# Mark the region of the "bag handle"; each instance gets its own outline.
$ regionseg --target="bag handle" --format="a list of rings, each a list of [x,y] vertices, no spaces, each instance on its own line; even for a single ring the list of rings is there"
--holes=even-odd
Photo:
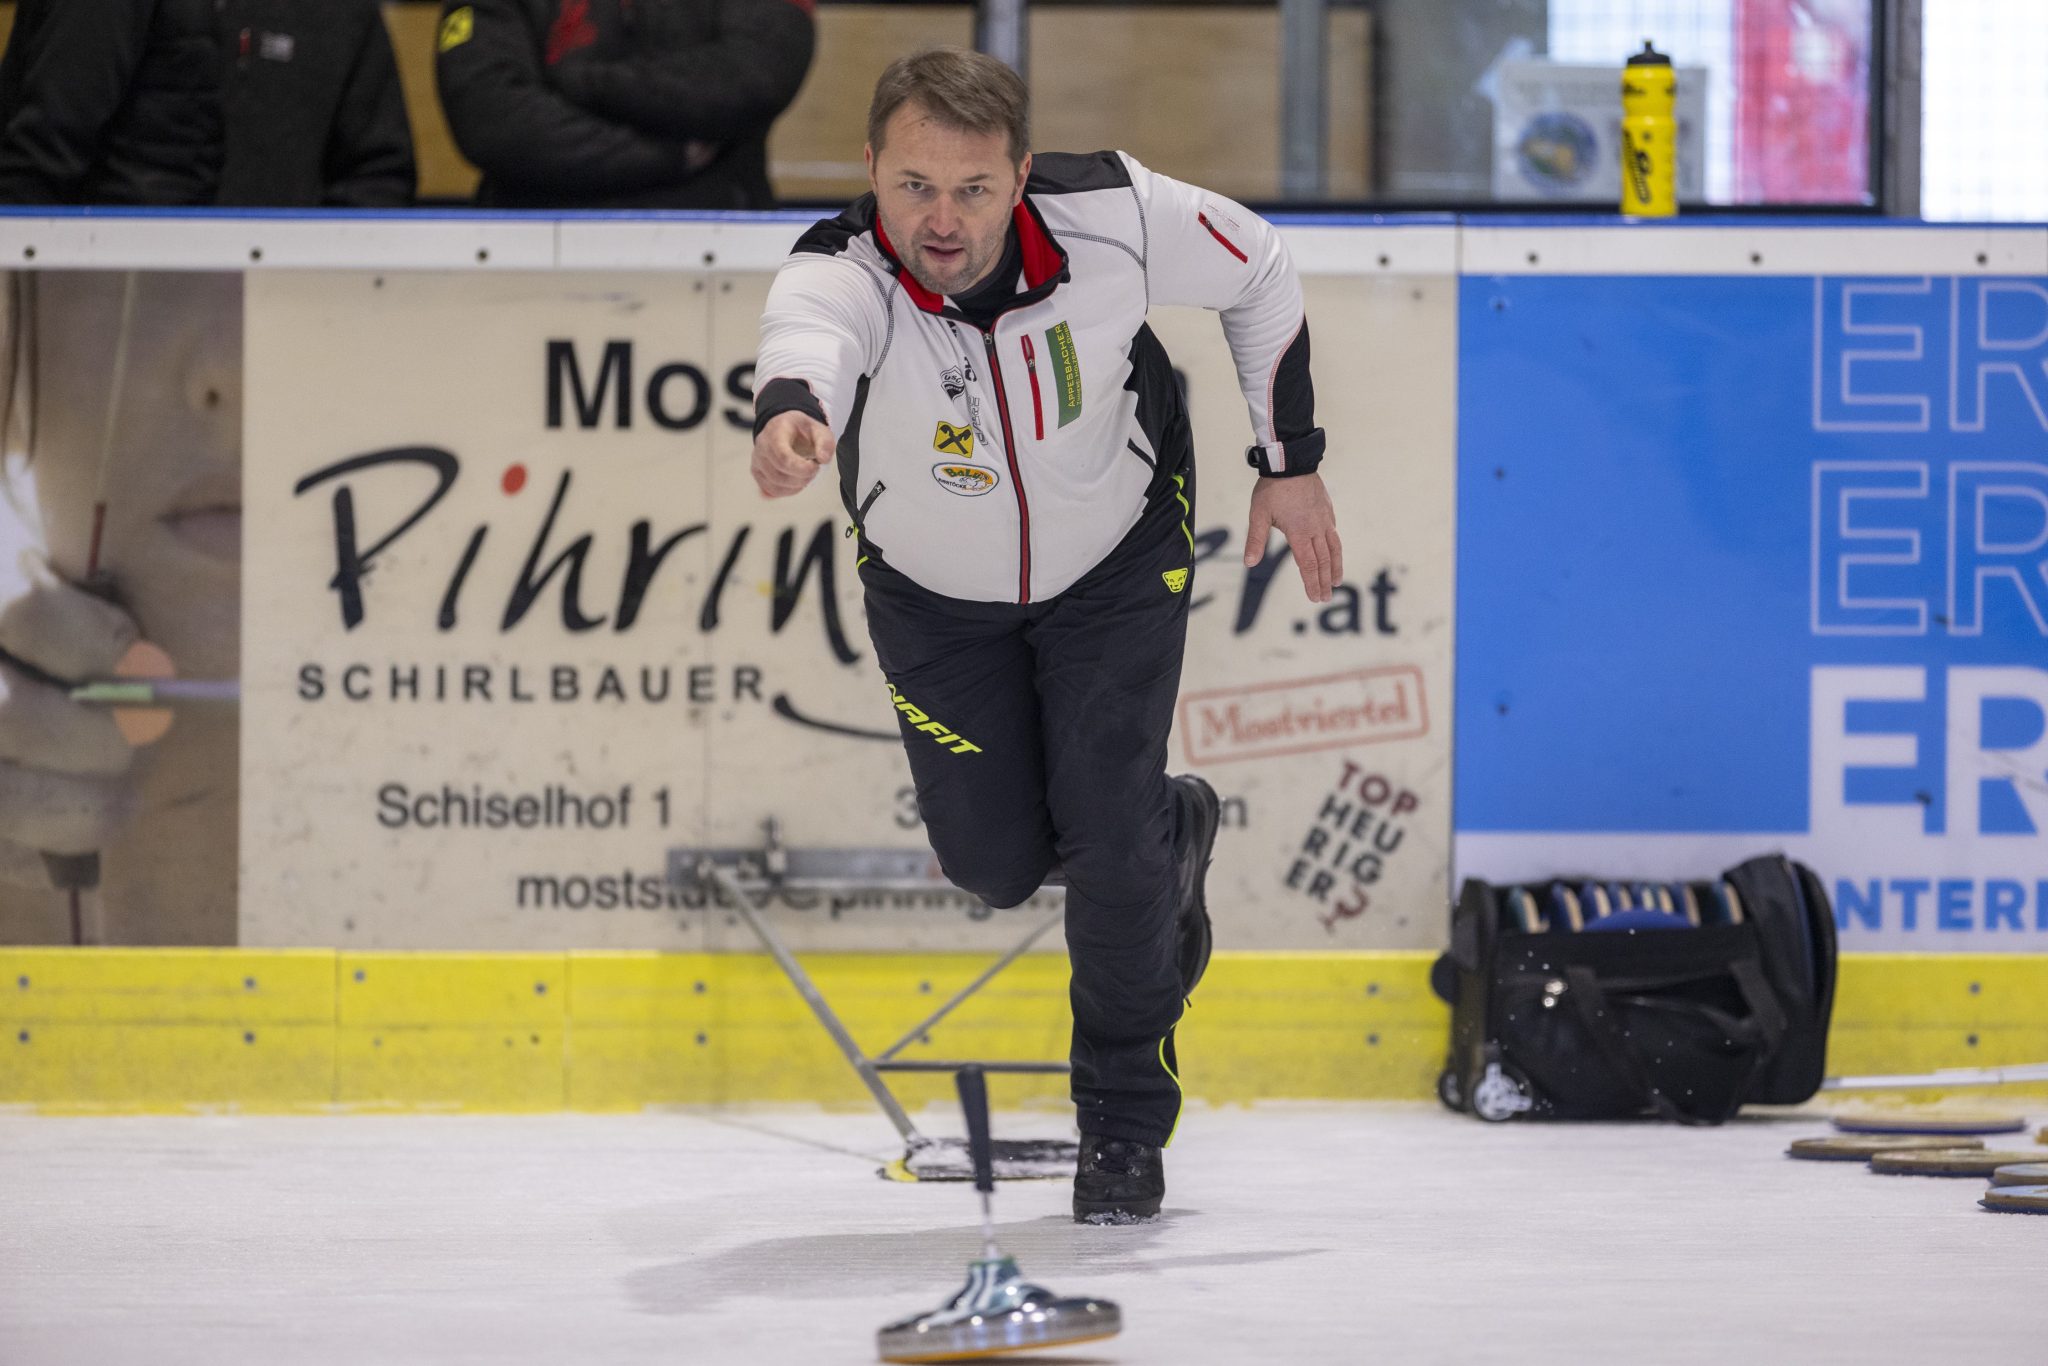
[[[1728,964],[1729,972],[1751,1013],[1751,1019],[1763,1035],[1760,1061],[1775,1056],[1790,1026],[1789,1021],[1775,993],[1763,975],[1758,961],[1751,956],[1733,960]]]
[[[1605,994],[1592,970],[1581,965],[1565,968],[1569,995],[1586,1030],[1609,1065],[1640,1100],[1668,1121],[1690,1126],[1706,1123],[1686,1113],[1647,1080],[1637,1060],[1619,1036]]]
[[[1724,963],[1722,971],[1734,981],[1749,1013],[1742,1019],[1704,1003],[1679,1001],[1635,994],[1636,982],[1631,978],[1605,987],[1610,1000],[1621,1000],[1641,1008],[1688,1014],[1704,1019],[1734,1040],[1760,1043],[1765,1057],[1774,1056],[1790,1026],[1787,1018],[1755,959],[1743,958]],[[1679,980],[1699,980],[1697,975]]]
[[[1667,1121],[1689,1126],[1712,1126],[1726,1119],[1697,1116],[1682,1109],[1647,1078],[1636,1055],[1621,1036],[1606,993],[1591,968],[1576,965],[1564,971],[1576,1011],[1604,1059],[1639,1099]],[[1753,958],[1731,960],[1728,969],[1751,1012],[1751,1021],[1736,1021],[1709,1006],[1659,1002],[1659,1008],[1688,1011],[1704,1018],[1733,1037],[1754,1033],[1760,1045],[1752,1052],[1749,1071],[1736,1095],[1746,1095],[1759,1070],[1775,1052],[1786,1030],[1786,1018]]]

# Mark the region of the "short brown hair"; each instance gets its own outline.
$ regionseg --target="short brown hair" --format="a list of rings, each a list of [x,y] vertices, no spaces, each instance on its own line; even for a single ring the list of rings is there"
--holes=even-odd
[[[989,55],[956,47],[936,47],[910,54],[892,63],[877,81],[868,117],[867,142],[877,155],[882,150],[885,125],[905,103],[914,102],[944,126],[971,133],[1005,133],[1011,162],[1020,165],[1029,147],[1029,92],[1024,82],[1010,66]]]

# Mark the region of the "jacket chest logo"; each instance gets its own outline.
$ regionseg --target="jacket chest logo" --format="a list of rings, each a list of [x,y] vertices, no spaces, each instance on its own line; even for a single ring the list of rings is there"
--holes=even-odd
[[[962,463],[939,462],[932,467],[933,478],[947,491],[963,497],[979,497],[993,490],[1001,480],[993,470],[980,466]]]
[[[295,38],[291,34],[271,32],[258,32],[243,28],[239,35],[239,55],[245,58],[253,54],[263,60],[278,62],[291,62],[295,52]]]
[[[1047,345],[1046,357],[1058,413],[1057,426],[1064,427],[1079,416],[1082,408],[1082,386],[1080,366],[1071,330],[1067,323],[1062,322],[1045,333]]]
[[[972,427],[962,427],[940,420],[936,425],[933,448],[941,453],[971,458],[974,452],[974,433]]]

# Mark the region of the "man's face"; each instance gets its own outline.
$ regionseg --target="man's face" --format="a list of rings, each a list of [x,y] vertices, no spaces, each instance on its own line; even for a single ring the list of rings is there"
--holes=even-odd
[[[922,286],[939,295],[958,295],[985,279],[999,259],[1012,212],[1021,199],[1031,160],[1028,152],[1020,165],[1010,162],[1006,137],[1000,132],[972,133],[945,126],[914,101],[901,106],[886,123],[881,153],[868,147],[866,161],[882,225],[905,267]]]

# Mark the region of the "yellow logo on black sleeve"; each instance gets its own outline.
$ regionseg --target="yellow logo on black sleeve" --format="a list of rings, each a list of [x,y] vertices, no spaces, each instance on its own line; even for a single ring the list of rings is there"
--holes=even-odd
[[[945,421],[938,421],[933,446],[938,452],[968,457],[972,457],[974,445],[974,434],[971,426],[957,427]]]
[[[437,51],[443,54],[470,40],[473,35],[474,25],[473,7],[465,5],[453,10],[446,15],[439,27],[437,38]]]
[[[1162,578],[1170,593],[1177,594],[1184,590],[1189,576],[1189,569],[1181,568],[1162,572]]]

